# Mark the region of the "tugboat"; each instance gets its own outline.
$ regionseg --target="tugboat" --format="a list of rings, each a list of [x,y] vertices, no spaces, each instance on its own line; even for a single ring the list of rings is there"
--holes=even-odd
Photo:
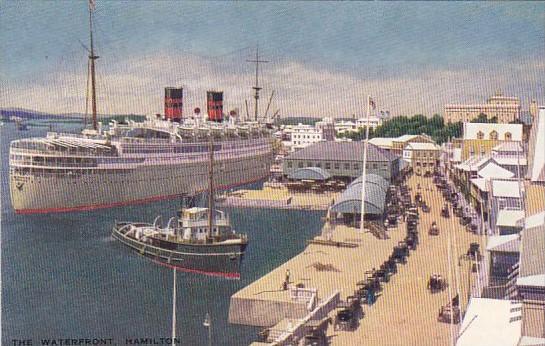
[[[113,228],[112,236],[139,253],[151,258],[155,262],[182,271],[232,278],[240,278],[240,266],[243,255],[249,241],[245,234],[238,234],[231,228],[228,215],[223,211],[214,209],[213,163],[213,150],[210,150],[208,208],[196,207],[191,203],[184,203],[178,215],[179,217],[177,223],[174,217],[170,218],[166,227],[162,228],[159,221],[162,216],[157,216],[152,224],[137,222],[116,222]],[[213,148],[211,135],[210,140],[210,147]]]

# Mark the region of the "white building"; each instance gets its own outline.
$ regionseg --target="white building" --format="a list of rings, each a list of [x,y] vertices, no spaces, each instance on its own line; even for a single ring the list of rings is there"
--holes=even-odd
[[[299,123],[299,124],[291,128],[291,137],[289,145],[293,151],[304,148],[312,144],[320,142],[325,140],[323,134],[322,130],[314,126],[310,125],[306,125]]]
[[[467,122],[463,124],[463,140],[489,140],[512,141],[522,141],[523,133],[523,125],[521,124],[488,123],[471,123]]]
[[[382,118],[381,118],[374,116],[370,116],[369,119],[369,127],[374,129],[382,124]],[[363,117],[365,118],[360,118],[356,120],[356,126],[359,128],[364,128],[367,124],[367,118]]]
[[[357,127],[355,122],[349,121],[336,121],[334,124],[335,131],[338,133],[352,132],[356,132],[357,131]]]
[[[529,162],[528,177],[532,182],[545,182],[545,107],[540,107],[537,118],[534,118],[534,123],[530,135],[528,159]]]
[[[367,118],[363,117],[358,119],[354,121],[339,121],[335,122],[335,131],[339,133],[351,132],[355,132],[362,128],[365,128],[367,124]],[[381,118],[374,116],[369,116],[369,127],[374,129],[383,123]]]

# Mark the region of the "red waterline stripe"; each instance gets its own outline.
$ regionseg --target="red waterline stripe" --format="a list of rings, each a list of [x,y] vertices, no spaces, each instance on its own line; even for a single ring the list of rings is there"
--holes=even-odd
[[[213,272],[209,272],[201,270],[194,269],[190,269],[169,264],[153,259],[152,260],[153,262],[160,265],[179,271],[183,272],[200,274],[209,276],[226,278],[231,279],[240,279],[240,273],[233,273]]]
[[[143,199],[121,202],[117,202],[106,204],[98,204],[82,206],[63,208],[32,209],[16,209],[14,213],[22,215],[34,214],[55,213],[69,212],[82,211],[86,211],[130,205],[141,204],[157,201],[179,198],[182,194],[174,194],[176,195],[157,196]],[[238,186],[253,183],[261,180],[267,177],[268,175],[256,179],[228,185],[218,185],[218,189],[227,189]],[[205,191],[203,190],[198,192]]]

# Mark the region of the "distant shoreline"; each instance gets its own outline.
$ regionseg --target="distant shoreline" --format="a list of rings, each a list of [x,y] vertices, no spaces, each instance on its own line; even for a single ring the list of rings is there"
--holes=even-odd
[[[55,114],[19,108],[4,108],[0,110],[0,121],[9,122],[11,117],[17,117],[25,120],[50,121],[71,123],[84,121],[85,117],[85,114],[79,113],[73,113]],[[139,120],[141,121],[145,119],[145,115],[129,114],[112,114],[114,115],[99,114],[97,116],[98,120],[104,123],[108,123],[112,120],[122,121],[128,118],[132,120]],[[87,115],[87,119],[91,119],[91,115]]]

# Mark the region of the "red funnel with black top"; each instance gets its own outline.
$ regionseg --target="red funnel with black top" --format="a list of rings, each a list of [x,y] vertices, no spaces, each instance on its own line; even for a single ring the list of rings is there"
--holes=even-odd
[[[165,108],[164,110],[165,114],[165,118],[174,121],[180,121],[182,117],[183,112],[183,88],[165,87]]]
[[[223,92],[211,91],[207,91],[207,112],[209,121],[222,122],[223,120]]]

